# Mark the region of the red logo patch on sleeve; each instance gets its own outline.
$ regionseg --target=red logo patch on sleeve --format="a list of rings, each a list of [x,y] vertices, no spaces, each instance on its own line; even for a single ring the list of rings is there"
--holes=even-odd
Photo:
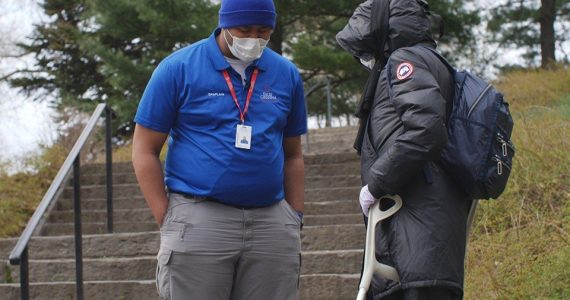
[[[408,62],[402,62],[404,63],[400,63],[397,68],[397,77],[399,80],[403,80],[408,78],[413,74],[414,70],[414,68],[412,64]]]

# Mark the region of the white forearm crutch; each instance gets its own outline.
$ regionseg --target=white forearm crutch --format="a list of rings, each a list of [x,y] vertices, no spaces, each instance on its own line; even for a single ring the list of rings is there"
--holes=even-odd
[[[375,232],[376,226],[379,222],[388,218],[397,212],[402,206],[402,200],[400,196],[396,195],[386,195],[379,199],[370,207],[367,227],[365,251],[364,264],[363,271],[359,287],[359,291],[357,296],[357,300],[364,300],[374,274],[377,274],[384,278],[397,282],[399,282],[399,276],[397,270],[390,266],[378,262],[375,257]],[[385,199],[389,199],[395,202],[390,208],[385,211],[380,210],[380,202]]]

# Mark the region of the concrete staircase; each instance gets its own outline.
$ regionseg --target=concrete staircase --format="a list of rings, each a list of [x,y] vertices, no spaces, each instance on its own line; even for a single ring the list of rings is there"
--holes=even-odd
[[[300,295],[301,300],[326,299],[355,299],[361,265],[365,232],[357,199],[360,185],[358,159],[351,147],[357,128],[347,128],[310,130],[310,152],[305,154],[306,174],[306,201],[305,224],[302,234],[302,269]],[[82,214],[85,299],[158,299],[154,279],[159,237],[158,229],[137,185],[130,162],[114,163],[114,218],[115,234],[105,234],[106,210],[104,165],[87,165],[82,170]],[[55,207],[47,217],[39,235],[33,238],[29,247],[31,289],[30,294],[32,299],[74,299],[75,287],[75,270],[73,236],[73,218],[72,189],[70,185],[63,192]],[[5,262],[17,239],[0,240],[0,255],[5,258],[3,269],[0,273],[0,299],[19,299],[19,267],[11,267]]]

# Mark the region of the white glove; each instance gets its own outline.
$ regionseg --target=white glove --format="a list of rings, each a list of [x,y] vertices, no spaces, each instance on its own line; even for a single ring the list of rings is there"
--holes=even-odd
[[[360,205],[365,216],[368,217],[370,205],[371,206],[374,204],[377,199],[375,199],[373,195],[369,192],[368,185],[366,185],[361,188],[359,199]]]

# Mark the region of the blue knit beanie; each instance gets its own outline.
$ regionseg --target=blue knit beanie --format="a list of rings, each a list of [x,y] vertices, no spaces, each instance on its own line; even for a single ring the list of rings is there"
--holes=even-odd
[[[275,7],[272,0],[221,0],[221,7],[219,13],[219,28],[230,28],[242,26],[257,25],[265,25],[274,28],[276,18]]]

